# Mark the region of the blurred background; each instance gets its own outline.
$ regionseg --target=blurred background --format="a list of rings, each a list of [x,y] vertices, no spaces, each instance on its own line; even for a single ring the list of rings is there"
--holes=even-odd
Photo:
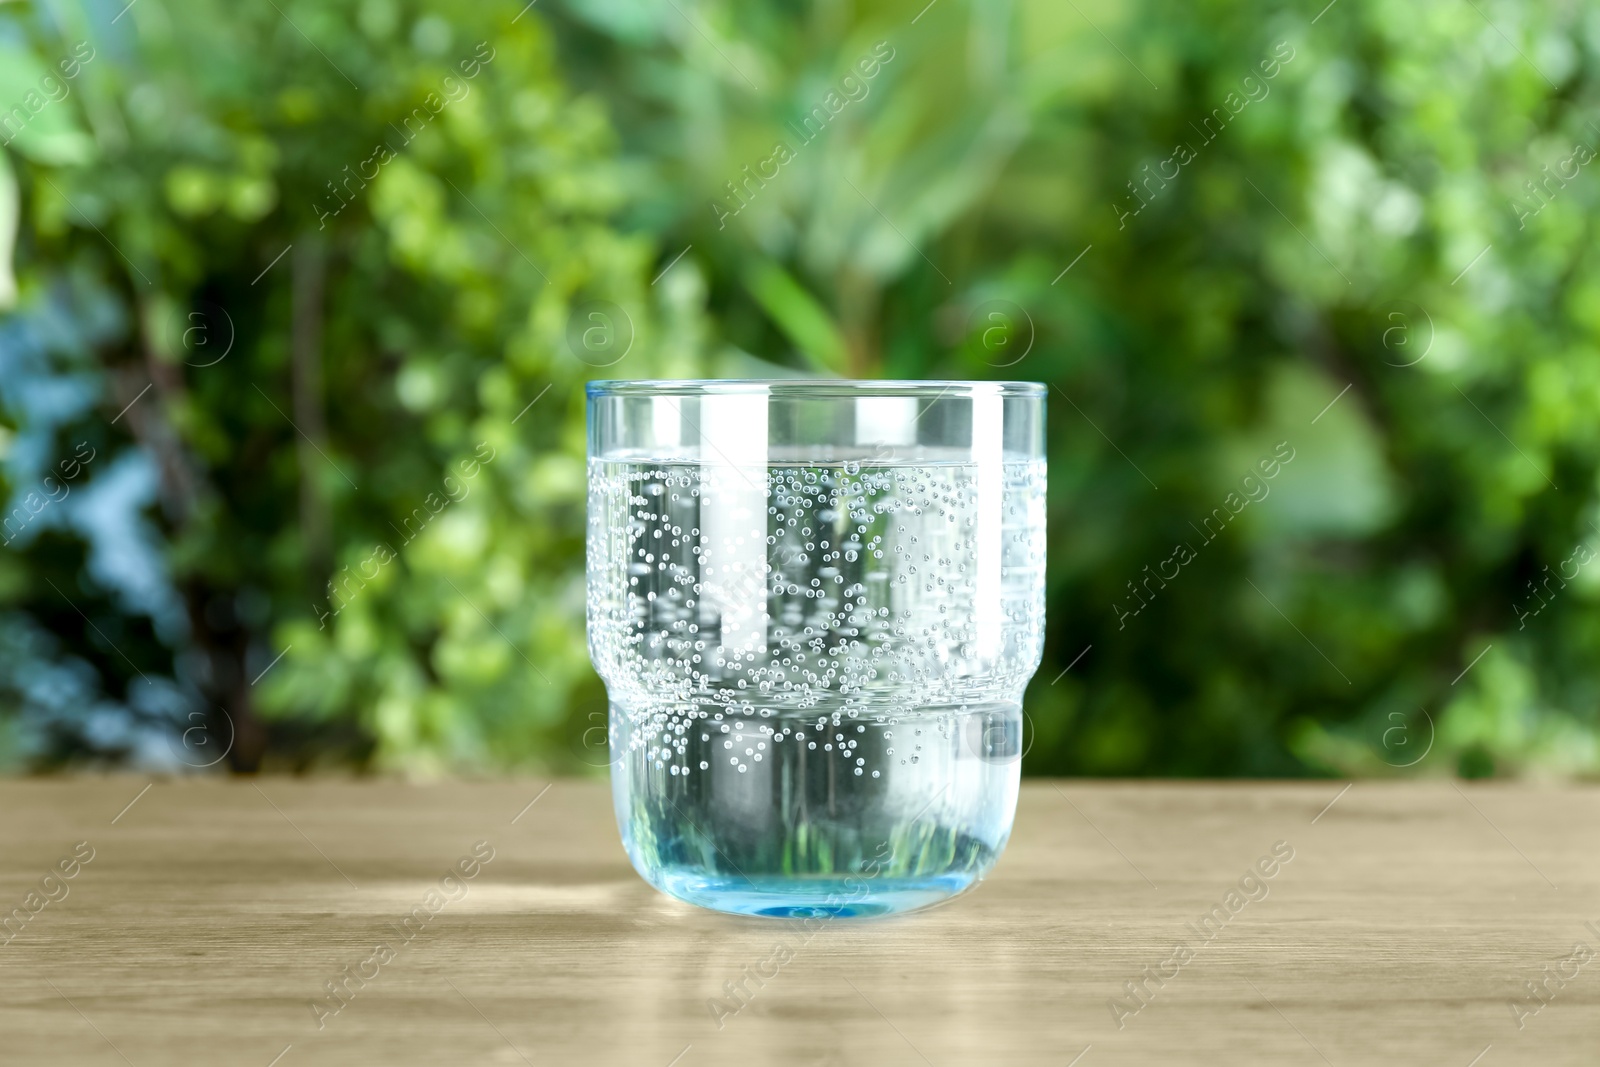
[[[1209,776],[1422,775],[1591,777],[1600,772],[1600,358],[1600,166],[1600,9],[1568,0],[1441,3],[1082,0],[736,3],[726,0],[265,0],[0,1],[0,766],[14,772],[75,768],[443,773],[605,772],[605,700],[584,648],[582,382],[605,377],[830,376],[1030,379],[1050,383],[1049,613],[1045,660],[1028,695],[1028,774]]]

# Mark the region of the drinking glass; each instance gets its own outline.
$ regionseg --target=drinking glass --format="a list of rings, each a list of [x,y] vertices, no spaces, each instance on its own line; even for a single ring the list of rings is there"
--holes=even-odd
[[[1023,689],[1040,662],[1044,621],[1045,495],[1044,386],[1017,381],[592,381],[588,387],[587,613],[590,656],[607,689],[614,806],[627,854],[646,881],[674,897],[720,911],[785,917],[879,915],[935,904],[976,884],[994,864],[1009,837],[1019,787]]]

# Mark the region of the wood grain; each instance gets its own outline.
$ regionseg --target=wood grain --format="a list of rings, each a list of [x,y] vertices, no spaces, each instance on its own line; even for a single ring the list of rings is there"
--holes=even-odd
[[[651,1067],[748,1064],[1297,1064],[1590,1065],[1600,1060],[1600,957],[1600,866],[1600,789],[1413,783],[1224,784],[1028,782],[1012,842],[996,871],[977,891],[933,911],[887,921],[798,924],[720,916],[671,901],[641,883],[623,857],[603,782],[437,784],[274,779],[161,781],[71,778],[0,782],[0,915],[24,910],[0,942],[0,1063],[33,1065],[624,1064]],[[334,1015],[312,1009],[347,966],[373,975]],[[1226,895],[1280,841],[1294,856],[1233,900]],[[470,879],[441,880],[482,841],[494,852]],[[82,841],[94,855],[67,880],[56,866]],[[1215,906],[1223,909],[1209,941],[1189,928]],[[735,1013],[724,983],[743,980],[751,996]],[[395,931],[434,891],[439,907]],[[379,941],[396,947],[388,962],[372,961]],[[1144,1001],[1128,996],[1128,981],[1144,983]]]

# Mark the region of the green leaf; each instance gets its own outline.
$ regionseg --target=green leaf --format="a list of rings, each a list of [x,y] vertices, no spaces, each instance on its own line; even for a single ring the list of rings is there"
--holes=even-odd
[[[794,345],[820,369],[842,374],[847,364],[845,343],[827,310],[787,272],[771,261],[761,261],[752,269],[745,282],[752,295]]]
[[[75,81],[59,75],[17,43],[0,43],[0,143],[13,148],[34,162],[52,165],[74,165],[86,163],[95,156],[94,141],[79,125],[70,101]]]
[[[15,174],[7,154],[0,151],[0,310],[8,310],[16,304],[17,287],[12,258],[17,234],[19,218],[19,192]]]

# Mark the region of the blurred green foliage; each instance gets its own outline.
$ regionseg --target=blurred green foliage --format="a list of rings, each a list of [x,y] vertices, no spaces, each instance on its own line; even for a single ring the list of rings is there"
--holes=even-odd
[[[1446,773],[1594,775],[1600,768],[1600,566],[1596,568],[1600,270],[1594,249],[1600,14],[1576,3],[1402,6],[1348,0],[1318,12],[1256,2],[838,4],[316,2],[234,6],[201,0],[140,0],[132,6],[33,2],[0,5],[0,449],[13,522],[0,558],[0,755],[24,767],[119,759],[158,765],[345,766],[416,771],[604,765],[592,742],[605,704],[583,648],[583,380],[593,377],[817,375],[1024,378],[1052,383],[1049,646],[1029,697],[1031,773],[1254,775]],[[96,457],[62,480],[80,443]]]

